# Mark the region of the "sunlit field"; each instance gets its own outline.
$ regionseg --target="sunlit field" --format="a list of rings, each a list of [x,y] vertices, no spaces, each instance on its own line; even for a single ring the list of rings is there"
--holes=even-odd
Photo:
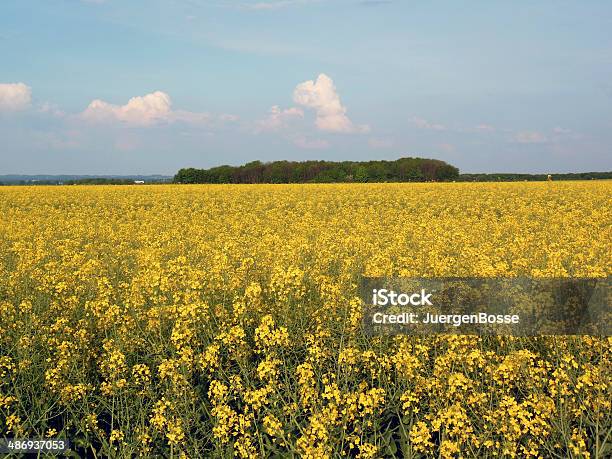
[[[612,182],[596,182],[364,184],[334,185],[212,185],[0,187],[0,437],[67,437],[81,456],[244,457],[291,456],[309,457],[609,457],[612,452],[612,339],[592,337],[479,337],[475,336],[367,337],[361,329],[362,307],[356,287],[361,276],[607,277],[612,271]]]

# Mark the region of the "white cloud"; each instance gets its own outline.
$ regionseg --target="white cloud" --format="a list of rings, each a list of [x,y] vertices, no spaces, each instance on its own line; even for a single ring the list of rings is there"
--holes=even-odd
[[[256,133],[264,131],[277,131],[287,127],[292,120],[305,117],[302,109],[294,107],[283,110],[277,105],[270,107],[268,116],[264,119],[257,122],[255,131]]]
[[[293,139],[294,144],[300,148],[307,149],[324,149],[329,148],[330,144],[327,140],[321,139],[308,139],[304,137],[300,136]]]
[[[371,138],[368,140],[368,144],[371,148],[380,149],[389,148],[393,147],[394,143],[393,140],[389,139],[379,138]]]
[[[417,117],[412,117],[410,120],[411,124],[420,129],[426,129],[430,130],[443,131],[447,130],[446,126]]]
[[[543,134],[539,132],[535,131],[523,131],[516,133],[514,137],[514,141],[519,143],[526,144],[540,144],[548,142],[547,137]]]
[[[18,82],[20,83],[0,83],[0,111],[16,111],[25,109],[29,107],[31,103],[31,88],[24,83]]]
[[[127,104],[121,106],[110,104],[99,99],[93,100],[82,114],[82,117],[91,121],[113,121],[118,120],[128,124],[141,125],[148,125],[167,120],[171,113],[171,101],[169,96],[165,92],[157,91],[146,95],[134,97],[129,100]]]
[[[111,122],[116,121],[135,126],[148,126],[161,123],[184,122],[198,124],[211,121],[211,115],[207,113],[193,112],[182,110],[173,110],[170,96],[160,90],[146,95],[133,97],[124,105],[114,105],[98,99],[91,102],[85,111],[81,113],[81,118],[94,122]]]
[[[298,84],[294,91],[293,97],[295,102],[299,105],[314,109],[316,112],[316,125],[320,130],[332,132],[350,133],[365,132],[369,132],[369,126],[356,126],[346,115],[346,109],[342,104],[333,82],[331,78],[324,74],[320,74],[316,81],[311,80]]]

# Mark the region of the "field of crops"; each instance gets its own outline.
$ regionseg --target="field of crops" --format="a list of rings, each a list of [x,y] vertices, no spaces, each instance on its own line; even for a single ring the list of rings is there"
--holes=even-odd
[[[0,437],[67,437],[83,456],[262,457],[270,456],[333,457],[608,457],[612,452],[612,339],[592,337],[479,337],[475,336],[367,337],[361,329],[362,306],[356,292],[360,276],[464,276],[607,277],[612,271],[612,181],[589,182],[388,184],[0,187]]]

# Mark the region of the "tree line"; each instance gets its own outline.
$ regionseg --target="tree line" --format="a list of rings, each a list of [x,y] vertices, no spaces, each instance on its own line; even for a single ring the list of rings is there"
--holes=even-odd
[[[412,182],[435,181],[451,181],[457,179],[459,175],[459,169],[441,160],[421,158],[403,158],[393,161],[382,160],[361,162],[353,161],[334,162],[330,161],[277,161],[264,163],[260,161],[253,161],[241,166],[233,166],[225,165],[207,169],[185,168],[178,171],[174,178],[174,183],[229,183],[234,184],[257,183],[324,183],[347,182]]]
[[[456,181],[485,182],[502,181],[506,182],[511,181],[544,181],[548,180],[548,174],[505,173],[481,173],[467,174],[463,173],[457,177]],[[564,180],[593,180],[612,179],[612,171],[608,172],[594,172],[568,173],[550,174],[551,180],[555,181]]]
[[[0,182],[0,185],[73,185],[121,185],[134,184],[134,179],[104,178],[88,178],[86,179],[60,180],[21,180],[6,182]]]
[[[171,177],[153,176],[98,177],[68,178],[61,178],[64,176],[56,176],[59,178],[45,178],[41,179],[25,178],[16,179],[11,177],[9,180],[0,180],[0,186],[4,185],[8,186],[23,185],[27,186],[46,185],[120,185],[143,184],[152,184],[171,183]]]

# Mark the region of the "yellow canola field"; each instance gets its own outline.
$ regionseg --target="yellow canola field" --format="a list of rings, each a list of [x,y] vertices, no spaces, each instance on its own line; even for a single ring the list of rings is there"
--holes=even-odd
[[[360,325],[362,310],[356,291],[360,276],[462,276],[609,277],[612,264],[612,181],[591,182],[386,184],[0,187],[0,437],[67,437],[81,456],[250,457],[283,456],[318,457],[610,457],[612,437],[612,339],[603,337],[546,337],[528,338],[464,336],[366,337]]]

